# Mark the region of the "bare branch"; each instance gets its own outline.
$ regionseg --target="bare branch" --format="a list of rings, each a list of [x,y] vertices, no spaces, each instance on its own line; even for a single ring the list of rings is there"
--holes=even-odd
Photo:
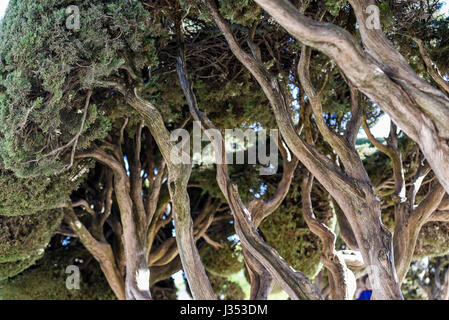
[[[78,142],[79,138],[81,135],[84,129],[85,122],[87,117],[88,109],[90,102],[90,101],[92,94],[92,90],[89,90],[86,99],[85,106],[83,112],[83,116],[82,116],[80,128],[77,134],[68,142],[64,145],[52,151],[45,156],[52,156],[56,155],[56,156],[66,148],[70,146],[72,146],[71,156],[70,158],[70,162],[66,169],[72,167],[74,161],[76,149]]]
[[[223,245],[218,242],[215,241],[210,238],[207,234],[208,233],[204,233],[202,237],[206,242],[212,246],[217,250],[223,248]]]
[[[291,298],[298,299],[321,299],[321,297],[309,279],[299,272],[293,272],[286,262],[280,258],[276,251],[265,243],[258,233],[252,222],[249,218],[249,212],[244,206],[238,193],[236,186],[231,184],[226,165],[223,139],[217,141],[206,131],[213,145],[215,152],[217,167],[217,181],[221,190],[229,205],[234,216],[234,224],[238,235],[243,246],[262,263],[289,294]],[[199,111],[195,95],[186,73],[182,41],[179,41],[179,50],[177,67],[179,80],[187,100],[191,114],[195,121],[199,121],[203,128],[216,129],[212,123],[205,114]],[[180,29],[177,37],[182,37]],[[210,8],[213,5],[209,2],[207,2]],[[214,11],[214,16],[218,13]]]
[[[412,36],[413,41],[417,44],[421,55],[424,62],[426,66],[427,70],[436,83],[447,93],[445,94],[449,94],[449,84],[441,75],[438,69],[434,64],[432,61],[430,56],[425,48],[423,43],[420,39],[413,37]]]
[[[265,67],[242,49],[234,37],[230,25],[221,17],[213,1],[205,2],[215,21],[225,37],[231,50],[240,62],[248,69],[258,82],[269,100],[282,135],[289,147],[304,165],[330,193],[344,211],[353,229],[363,255],[368,264],[376,265],[379,270],[374,277],[382,284],[374,294],[380,299],[403,299],[395,274],[392,254],[391,235],[387,228],[380,223],[380,205],[375,196],[363,166],[348,161],[347,171],[351,173],[352,165],[357,174],[353,179],[338,169],[332,161],[309,144],[305,143],[298,135],[291,120],[289,100],[276,76],[270,74]],[[364,59],[362,50],[354,52],[354,47],[358,47],[357,41],[351,37],[349,33],[331,25],[317,22],[302,16],[291,3],[285,0],[255,0],[259,4],[290,32],[306,45],[318,48],[326,53],[336,53],[330,57],[337,61],[344,60],[354,69],[353,63]],[[372,62],[363,61],[362,69],[357,69],[357,73],[366,81],[368,75],[374,72],[368,68],[374,66]],[[359,87],[355,77],[348,77],[355,87]],[[368,235],[372,235],[369,246],[365,245]],[[341,70],[346,71],[346,65],[340,65]],[[222,190],[231,194],[236,190]],[[342,47],[332,51],[337,44]],[[379,68],[375,66],[377,79]],[[298,23],[301,30],[295,30]],[[309,37],[314,37],[314,41],[309,41]]]
[[[93,216],[97,215],[96,214],[94,210],[91,207],[86,200],[82,199],[81,199],[77,201],[72,203],[72,208],[78,207],[80,206],[84,207],[87,212]]]
[[[108,243],[97,241],[89,232],[75,214],[72,207],[68,207],[64,209],[65,219],[72,229],[78,236],[81,241],[86,248],[99,263],[102,270],[111,288],[119,299],[124,300],[125,298],[125,284],[121,276],[118,268],[116,264],[114,255],[112,249]]]
[[[357,40],[347,31],[335,25],[316,21],[308,18],[302,14],[287,0],[254,0],[293,36],[304,44],[319,50],[334,60],[353,85],[379,105],[406,134],[419,144],[436,175],[449,192],[449,146],[446,141],[449,137],[449,123],[445,120],[449,118],[449,98],[416,75],[404,59],[384,36],[381,30],[367,30],[365,23],[367,16],[365,9],[367,5],[374,4],[374,0],[351,0],[359,24],[363,42],[367,48],[368,53],[362,49]]]
[[[302,208],[304,220],[312,232],[319,237],[322,243],[322,260],[329,272],[330,287],[332,300],[351,300],[355,291],[355,278],[351,271],[347,267],[342,255],[338,253],[335,249],[336,236],[332,230],[323,223],[319,222],[313,212],[312,206],[311,195],[312,186],[313,182],[313,178],[310,174],[306,174],[303,180],[302,187]]]

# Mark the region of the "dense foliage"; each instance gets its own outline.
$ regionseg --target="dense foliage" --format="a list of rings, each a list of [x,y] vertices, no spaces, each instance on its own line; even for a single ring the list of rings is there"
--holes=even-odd
[[[280,129],[266,94],[254,77],[236,58],[203,1],[43,0],[11,0],[0,29],[0,299],[114,299],[119,296],[99,257],[108,256],[119,278],[117,287],[124,285],[129,265],[124,253],[126,247],[124,232],[127,221],[136,221],[135,230],[143,233],[149,269],[156,276],[151,289],[154,299],[176,299],[176,289],[171,276],[182,269],[175,236],[174,207],[167,184],[173,167],[168,165],[147,114],[130,104],[130,98],[151,102],[155,109],[148,112],[160,115],[168,131],[182,127],[190,133],[193,129],[187,101],[178,79],[180,35],[182,29],[186,66],[199,107],[218,129]],[[302,44],[297,41],[253,1],[217,0],[218,12],[228,21],[237,43],[270,73],[277,77],[282,99],[292,108],[285,110],[292,118],[297,134],[345,175],[351,175],[341,158],[324,136],[298,73]],[[187,191],[193,234],[206,273],[219,300],[243,299],[250,291],[241,284],[250,281],[241,243],[236,235],[234,213],[217,181],[215,164],[195,163],[190,178]],[[305,196],[302,184],[308,172],[301,162],[293,173],[289,189],[280,205],[257,226],[261,239],[274,248],[289,265],[311,279],[324,293],[328,282],[322,239],[311,229],[302,207]],[[449,16],[440,14],[441,2],[433,0],[423,3],[400,1],[379,1],[383,31],[419,76],[438,87],[425,64],[415,38],[421,39],[439,74],[448,79]],[[319,91],[324,125],[342,138],[355,114],[351,93],[352,84],[336,63],[323,53],[311,50],[310,81]],[[405,298],[432,298],[421,289],[418,280],[434,281],[436,265],[446,268],[445,256],[449,253],[449,221],[432,221],[422,225],[413,254],[413,261],[403,285]],[[377,148],[360,130],[356,145],[374,193],[380,201],[383,223],[394,233],[396,225],[395,212],[398,204],[393,178],[395,169],[389,156]],[[278,155],[279,168],[274,175],[259,175],[260,163],[228,166],[230,180],[237,185],[240,199],[247,208],[252,200],[269,201],[284,183],[283,177],[292,154],[287,150],[288,156]],[[415,176],[423,166],[422,186],[412,197],[411,209],[424,202],[438,182],[415,142],[402,131],[397,130],[394,137],[375,137],[385,146],[397,137],[406,190],[416,184]],[[315,181],[311,190],[312,216],[335,237],[335,250],[348,249],[342,221],[337,221],[337,205],[321,182]],[[360,33],[354,13],[347,1],[294,1],[296,7],[307,4],[305,15],[341,26],[359,40]],[[362,119],[372,128],[384,115],[375,102],[360,94],[358,98]],[[82,271],[81,291],[65,289],[66,265],[79,265]],[[67,29],[68,9],[74,3],[80,11],[80,29]],[[233,147],[243,149],[247,158],[249,145],[239,142]],[[359,277],[364,271],[357,270],[353,273]],[[128,200],[129,212],[122,205]],[[98,247],[105,250],[97,257]],[[127,214],[133,215],[133,219],[125,220]]]

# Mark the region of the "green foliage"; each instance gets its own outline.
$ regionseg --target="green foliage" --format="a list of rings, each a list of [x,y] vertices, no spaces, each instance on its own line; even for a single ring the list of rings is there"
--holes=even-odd
[[[262,126],[267,126],[272,125],[274,119],[270,109],[265,107],[269,104],[266,97],[258,85],[251,81],[249,74],[245,74],[236,81],[226,81],[219,86],[213,85],[205,81],[199,81],[195,82],[195,91],[198,96],[198,100],[202,110],[206,112],[215,125],[220,128],[228,128],[247,127],[259,122]]]
[[[395,18],[394,23],[389,24],[389,28],[392,32],[389,36],[394,42],[395,46],[400,49],[401,54],[405,57],[415,71],[430,82],[433,82],[427,71],[415,42],[409,36],[415,37],[422,40],[432,60],[436,65],[443,76],[448,75],[449,69],[449,61],[447,58],[447,51],[449,47],[449,16],[440,10],[443,1],[433,0],[423,2],[414,2],[410,1],[402,2],[397,2],[389,1],[391,9]]]
[[[326,6],[331,14],[334,16],[338,16],[339,13],[342,8],[347,5],[347,1],[345,0],[336,0],[338,1],[332,0],[326,0],[325,2]]]
[[[31,215],[15,217],[4,217],[0,216],[0,279],[11,277],[19,273],[34,263],[42,255],[54,232],[61,223],[62,215],[62,210],[54,210],[39,212]]]
[[[9,262],[0,263],[0,281],[13,277],[22,272],[34,264],[42,255],[40,254],[35,254],[37,255],[32,255],[27,258]]]
[[[225,277],[238,272],[244,267],[243,256],[242,258],[241,248],[238,244],[233,241],[222,241],[221,244],[223,247],[216,250],[212,245],[208,245],[203,248],[201,252],[202,261],[207,271],[216,276]]]
[[[240,24],[244,26],[250,26],[258,20],[259,20],[261,15],[262,9],[252,0],[219,0],[220,6],[220,11],[225,17],[233,22]]]
[[[74,138],[80,131],[88,92],[92,90],[92,97],[86,112],[86,119],[74,151],[85,150],[105,138],[110,141],[117,137],[126,116],[130,118],[124,137],[124,154],[128,156],[136,126],[141,119],[110,86],[111,80],[129,89],[137,87],[145,98],[154,102],[169,129],[177,128],[188,116],[188,108],[175,72],[177,48],[172,26],[175,1],[154,2],[152,9],[147,11],[141,1],[107,0],[75,1],[81,12],[80,30],[68,30],[65,25],[67,14],[65,10],[74,1],[64,0],[11,0],[8,12],[0,27],[0,187],[0,279],[10,278],[0,285],[0,297],[11,299],[109,299],[112,295],[96,264],[94,268],[83,266],[82,291],[65,290],[65,267],[77,259],[88,260],[88,254],[75,248],[51,250],[33,267],[23,272],[41,257],[61,219],[60,212],[48,210],[63,202],[81,197],[96,205],[103,186],[98,172],[87,176],[82,173],[84,164],[76,162],[71,171],[60,172],[69,162]],[[277,128],[267,99],[257,82],[233,55],[216,26],[205,13],[203,0],[181,1],[181,9],[187,12],[183,23],[186,32],[187,66],[200,107],[219,128]],[[253,0],[218,0],[219,10],[231,22],[236,37],[247,52],[248,29],[257,24],[253,42],[259,45],[261,59],[270,72],[277,75],[291,100],[295,119],[302,121],[305,98],[298,82],[296,69],[301,45],[268,17]],[[261,235],[295,268],[312,278],[320,271],[321,242],[308,229],[302,216],[300,184],[301,174],[297,173],[288,196],[280,208],[260,226]],[[415,46],[405,34],[421,38],[443,75],[448,71],[448,18],[437,17],[405,19],[417,2],[379,1],[382,27],[418,73],[431,82]],[[225,246],[219,250],[207,244],[201,250],[202,259],[215,290],[221,299],[242,299],[243,289],[229,278],[244,269],[240,247],[228,238],[236,232],[228,220],[211,225],[208,236]],[[322,97],[324,118],[332,130],[341,135],[351,115],[350,93],[345,77],[328,56],[313,51],[310,78]],[[230,178],[238,185],[244,204],[255,198],[266,199],[275,191],[280,175],[269,177],[257,175],[257,165],[229,165]],[[415,257],[438,256],[449,252],[448,226],[444,223],[425,224],[418,240]],[[204,194],[224,200],[216,181],[214,165],[195,167],[190,181],[195,187],[190,192],[194,218]],[[330,1],[312,2],[305,14],[313,18],[325,3],[329,12],[322,19],[338,24],[359,38],[355,18],[347,1]],[[378,185],[392,176],[391,161],[365,142],[357,146],[373,184]],[[335,224],[327,193],[316,183],[312,194],[315,214],[333,229]],[[159,162],[160,156],[148,130],[144,128],[142,163]],[[391,191],[382,191],[383,220],[390,229],[394,227]],[[372,124],[380,115],[376,106],[361,98],[362,107]],[[317,148],[336,161],[336,154],[318,134]],[[412,169],[408,159],[415,155],[402,140],[406,176]],[[173,225],[169,224],[161,230],[155,245],[173,235]],[[144,195],[148,192],[150,178],[145,178]],[[142,170],[147,175],[154,168],[150,165]],[[117,216],[117,206],[114,202],[111,215]],[[174,297],[170,290],[166,297]]]
[[[216,276],[212,274],[209,274],[209,278],[211,282],[213,288],[220,300],[243,300],[245,296],[244,292],[240,285],[233,281],[228,280],[227,278],[223,277]]]
[[[321,253],[321,241],[308,228],[303,218],[302,214],[299,182],[301,177],[295,177],[289,193],[283,203],[278,210],[271,215],[261,224],[260,229],[266,241],[276,249],[280,255],[294,268],[304,273],[307,277],[314,278],[323,267],[320,261]],[[335,229],[336,220],[327,202],[323,202],[323,196],[318,193],[313,193],[312,198],[315,204],[314,211],[320,221],[326,223],[331,229]],[[324,207],[320,208],[317,204],[324,203]]]
[[[274,247],[278,252],[293,268],[302,272],[308,277],[313,278],[321,270],[320,255],[321,251],[319,241],[304,224],[302,219],[293,214],[278,212],[274,212],[261,226],[262,232],[268,243]]]
[[[0,299],[11,300],[108,300],[116,299],[106,280],[97,262],[91,258],[89,253],[81,247],[60,247],[56,249],[49,249],[43,257],[36,264],[36,265],[13,278],[0,282]],[[69,275],[65,273],[66,269],[68,265],[77,265],[80,269],[81,273],[79,290],[74,289],[70,290],[66,288],[66,280]]]
[[[410,267],[404,280],[401,287],[401,290],[406,300],[425,300],[426,296],[419,286],[418,279],[423,270],[422,270],[428,260],[426,259],[412,261]]]
[[[445,255],[445,256],[423,258],[412,262],[405,279],[401,288],[405,299],[410,300],[427,300],[441,299],[441,287],[438,287],[437,281],[439,280],[441,285],[444,285],[444,277],[449,261],[449,256]],[[428,296],[429,293],[424,290],[421,286],[419,280],[431,291],[432,296]]]
[[[51,209],[58,205],[68,202],[71,192],[77,188],[88,170],[86,166],[82,166],[75,170],[71,170],[58,176],[46,177],[24,178],[18,178],[12,172],[4,170],[0,170],[0,188],[2,191],[0,194],[0,216],[17,216],[33,214],[38,211]]]
[[[6,167],[21,176],[47,175],[61,169],[67,160],[59,153],[51,153],[57,148],[69,144],[62,151],[72,150],[70,142],[80,129],[87,91],[102,87],[102,81],[108,80],[112,76],[120,77],[127,66],[131,65],[138,70],[156,63],[148,23],[148,15],[139,1],[131,5],[125,1],[77,1],[81,16],[79,31],[67,30],[65,22],[68,17],[64,10],[73,3],[67,0],[23,1],[11,0],[8,13],[2,21],[0,29],[0,92],[4,92],[0,97],[0,154]],[[97,100],[96,91],[87,111],[87,118],[76,148],[81,150],[89,146],[93,140],[104,137],[110,126],[102,108],[104,97]]]
[[[443,222],[430,222],[423,226],[418,237],[414,254],[414,258],[433,257],[437,257],[447,255],[449,252],[449,223]]]

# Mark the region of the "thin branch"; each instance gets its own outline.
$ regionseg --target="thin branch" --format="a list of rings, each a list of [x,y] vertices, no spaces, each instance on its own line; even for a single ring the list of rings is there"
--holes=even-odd
[[[218,242],[215,241],[210,238],[207,234],[208,233],[204,233],[202,237],[205,241],[216,249],[218,250],[219,249],[223,248],[223,245]]]
[[[72,208],[78,207],[80,206],[84,207],[87,212],[93,216],[97,215],[96,214],[96,213],[86,200],[82,199],[81,199],[77,201],[72,203]]]
[[[49,156],[58,155],[61,151],[70,146],[73,145],[72,148],[70,160],[70,164],[66,167],[68,168],[72,167],[74,161],[76,149],[78,142],[79,138],[84,130],[84,127],[87,116],[89,106],[91,97],[92,95],[92,90],[89,90],[86,99],[85,106],[83,112],[80,128],[78,132],[69,142],[62,146],[58,148],[53,150],[45,156]]]
[[[423,42],[419,39],[414,37],[409,37],[418,45],[419,51],[429,73],[434,80],[446,93],[447,94],[449,94],[449,84],[441,75],[438,69],[432,61],[430,56],[424,46]]]
[[[238,193],[236,186],[231,184],[225,159],[226,155],[223,139],[216,139],[209,130],[205,131],[212,143],[215,153],[217,168],[217,181],[220,188],[229,205],[234,216],[234,224],[238,235],[243,246],[253,255],[270,271],[292,298],[315,299],[321,299],[320,295],[309,279],[299,272],[293,272],[286,262],[280,258],[276,251],[267,245],[260,236],[249,217],[249,212],[244,206]],[[193,91],[191,82],[188,80],[187,73],[185,66],[185,60],[183,44],[183,36],[180,29],[178,29],[178,41],[179,51],[177,61],[178,78],[189,106],[190,112],[194,120],[200,122],[203,129],[215,129],[215,132],[219,132],[205,114],[199,111],[196,97]],[[214,17],[219,13],[210,1],[206,2],[213,12]]]

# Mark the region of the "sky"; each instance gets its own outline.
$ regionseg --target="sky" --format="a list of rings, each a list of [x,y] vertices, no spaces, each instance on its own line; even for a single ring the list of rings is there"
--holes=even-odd
[[[9,0],[0,0],[0,18],[2,18],[7,7]]]
[[[446,1],[442,9],[442,11],[447,13],[448,15],[449,7],[449,2]]]

